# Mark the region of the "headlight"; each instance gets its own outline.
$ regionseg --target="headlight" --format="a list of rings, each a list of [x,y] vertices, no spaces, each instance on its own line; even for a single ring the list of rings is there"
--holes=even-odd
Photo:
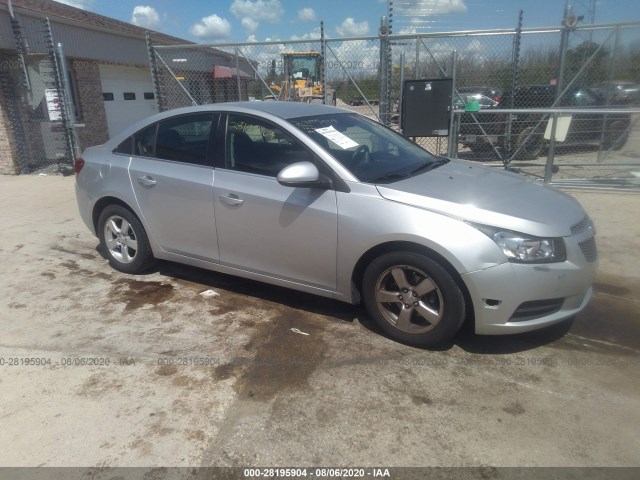
[[[549,263],[566,261],[566,251],[564,242],[562,238],[540,238],[520,233],[487,226],[474,224],[473,226],[483,232],[496,243],[511,262],[520,263]]]

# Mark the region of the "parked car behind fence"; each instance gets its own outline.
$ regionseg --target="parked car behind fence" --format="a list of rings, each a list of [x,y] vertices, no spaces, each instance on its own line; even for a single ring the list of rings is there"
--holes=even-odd
[[[469,114],[462,115],[459,133],[459,141],[474,152],[486,152],[492,150],[492,145],[505,151],[507,155],[516,152],[516,159],[535,159],[543,153],[547,145],[545,134],[550,115],[537,113],[500,114],[492,115],[475,113],[475,119]],[[603,109],[603,114],[594,113],[572,114],[566,136],[559,144],[564,145],[579,146],[601,144],[604,149],[621,149],[627,141],[630,128],[630,115],[625,113],[605,114],[605,108],[616,108],[606,104],[605,99],[595,90],[580,86],[569,89],[555,106],[573,109]],[[556,86],[548,85],[520,86],[511,100],[511,93],[506,93],[497,108],[506,109],[514,108],[519,109],[543,109],[553,107],[556,97]]]

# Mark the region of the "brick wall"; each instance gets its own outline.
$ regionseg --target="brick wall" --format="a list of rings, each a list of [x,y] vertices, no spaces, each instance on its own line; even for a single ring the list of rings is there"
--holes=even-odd
[[[77,123],[84,123],[85,127],[77,128],[77,131],[81,149],[105,143],[109,138],[107,121],[102,94],[102,88],[99,70],[99,62],[92,60],[71,59],[70,64],[70,73],[75,81],[76,92],[79,102],[78,108],[79,118],[76,119]]]
[[[10,121],[7,114],[5,106],[6,105],[2,89],[0,89],[0,174],[16,174],[18,171],[17,166],[17,154],[13,142],[13,134],[11,128]]]

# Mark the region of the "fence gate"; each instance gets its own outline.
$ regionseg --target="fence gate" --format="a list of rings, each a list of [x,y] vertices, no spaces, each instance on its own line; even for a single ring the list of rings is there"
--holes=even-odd
[[[71,106],[66,101],[62,69],[63,65],[53,40],[48,19],[36,20],[16,15],[12,20],[12,30],[17,50],[16,54],[0,54],[0,84],[12,130],[19,166],[19,173],[31,173],[39,171],[70,173],[74,162],[74,142]]]

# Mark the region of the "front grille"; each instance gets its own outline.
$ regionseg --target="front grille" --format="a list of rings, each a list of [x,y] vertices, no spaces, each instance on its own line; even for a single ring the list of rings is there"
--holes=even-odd
[[[556,312],[560,310],[564,302],[565,298],[556,298],[554,299],[538,300],[525,302],[520,305],[511,316],[510,321],[517,322],[530,320],[542,317]]]
[[[574,235],[580,233],[588,228],[591,222],[588,216],[585,216],[580,222],[574,225],[570,228],[572,235]]]
[[[588,240],[579,244],[581,250],[587,262],[591,263],[597,261],[597,249],[596,244],[595,237],[593,237]]]

